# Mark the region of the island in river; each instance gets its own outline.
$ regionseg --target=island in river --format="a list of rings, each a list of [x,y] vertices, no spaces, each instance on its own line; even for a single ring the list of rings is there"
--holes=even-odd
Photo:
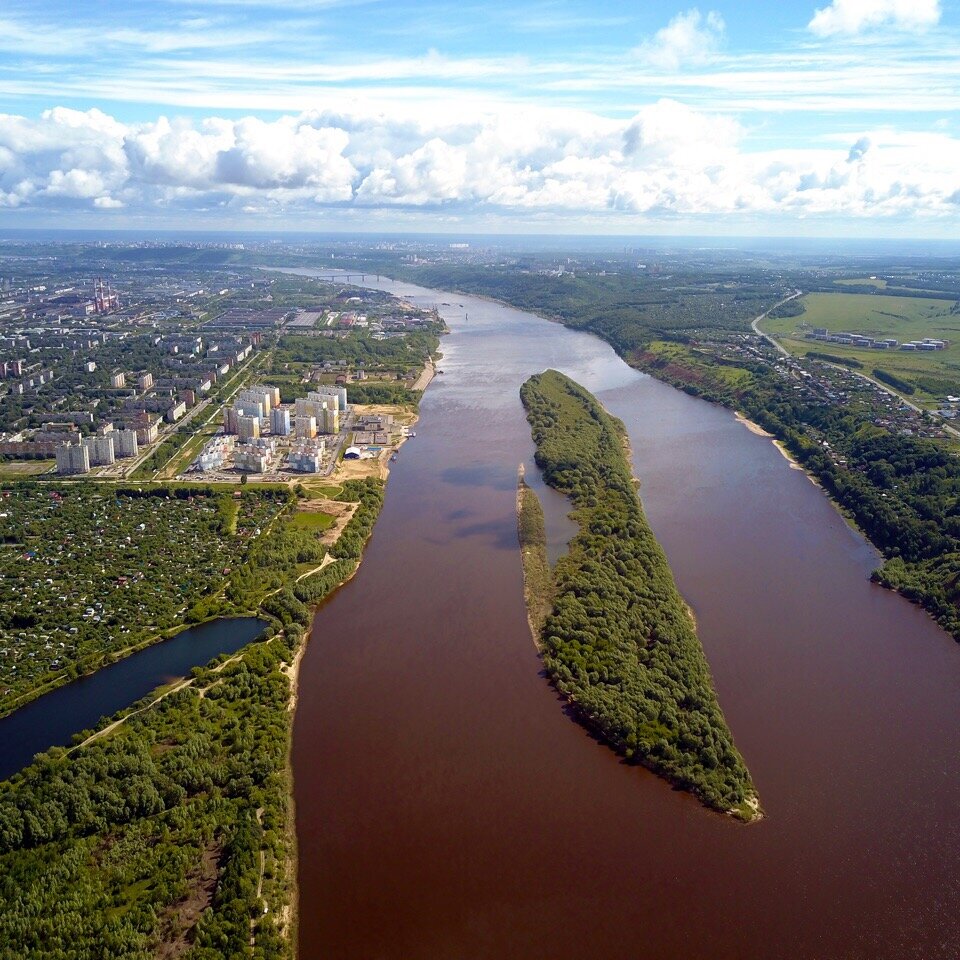
[[[520,488],[520,527],[531,624],[551,683],[573,706],[579,718],[619,752],[696,795],[705,805],[748,822],[761,817],[758,795],[719,706],[706,660],[690,614],[675,584],[665,556],[645,518],[625,454],[623,429],[582,386],[553,369],[527,379],[520,392],[536,445],[536,461],[548,484],[570,497],[579,530],[556,565],[549,588],[544,585],[543,517],[532,504],[533,490]]]

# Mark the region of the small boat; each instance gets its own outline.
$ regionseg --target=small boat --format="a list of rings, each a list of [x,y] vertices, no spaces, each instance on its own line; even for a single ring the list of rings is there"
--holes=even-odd
[[[417,436],[416,432],[410,432],[409,435],[410,437],[414,438]]]
[[[390,458],[391,462],[395,462],[398,460],[398,456],[395,452]]]

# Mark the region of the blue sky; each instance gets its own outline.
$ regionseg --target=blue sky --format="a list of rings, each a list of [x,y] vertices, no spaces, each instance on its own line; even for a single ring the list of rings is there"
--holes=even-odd
[[[960,14],[955,3],[932,0],[812,0],[715,2],[696,6],[663,2],[398,3],[381,0],[107,0],[93,4],[7,0],[0,10],[0,218],[14,227],[38,224],[349,229],[455,229],[652,233],[761,233],[870,236],[954,236],[960,223]]]

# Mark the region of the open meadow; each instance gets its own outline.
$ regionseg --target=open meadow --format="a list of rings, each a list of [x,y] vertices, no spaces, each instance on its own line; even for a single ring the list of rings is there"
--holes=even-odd
[[[769,317],[762,324],[764,331],[778,338],[791,353],[801,356],[813,352],[860,362],[864,373],[871,375],[875,369],[888,372],[912,385],[915,390],[914,399],[930,403],[950,395],[960,395],[960,315],[954,300],[873,294],[811,293],[802,298],[804,312],[796,317]],[[902,342],[932,337],[950,342],[946,349],[926,352],[895,349],[881,350],[807,339],[805,335],[814,329],[826,327],[830,333],[849,332],[877,338],[894,338]]]

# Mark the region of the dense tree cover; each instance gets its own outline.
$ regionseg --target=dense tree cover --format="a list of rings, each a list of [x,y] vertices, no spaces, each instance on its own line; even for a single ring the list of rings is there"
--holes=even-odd
[[[782,318],[786,318],[800,316],[805,312],[805,307],[801,299],[792,299],[775,307],[769,313],[769,317]]]
[[[53,750],[0,788],[0,945],[0,955],[41,960],[105,960],[111,958],[150,959],[180,941],[193,960],[218,960],[225,957],[283,958],[293,955],[289,940],[280,935],[281,917],[290,904],[291,888],[285,865],[290,853],[287,758],[289,678],[279,668],[293,656],[295,639],[278,638],[249,646],[235,661],[195,671],[192,685],[168,696],[108,734],[71,754]]]
[[[371,383],[352,383],[349,387],[349,398],[351,403],[364,404],[380,404],[410,406],[417,406],[421,397],[421,392],[412,390],[399,383]]]
[[[101,665],[105,657],[128,650],[187,621],[196,622],[227,610],[220,597],[232,567],[240,563],[259,530],[278,514],[286,494],[265,491],[233,503],[230,494],[211,488],[142,488],[112,484],[23,482],[0,491],[0,713],[22,704],[47,683],[72,679]]]
[[[548,483],[571,498],[580,530],[554,569],[554,606],[544,625],[541,638],[544,663],[552,682],[576,707],[580,715],[615,748],[698,796],[708,806],[751,820],[757,795],[716,699],[709,670],[689,613],[676,587],[665,556],[646,521],[624,453],[622,428],[587,391],[555,370],[528,379],[520,390],[536,446],[536,461]]]
[[[819,360],[849,367],[853,369],[863,369],[863,363],[859,360],[853,357],[845,357],[817,351],[810,351],[805,355],[811,359]]]
[[[341,492],[335,499],[346,502],[358,502],[358,507],[330,552],[333,557],[337,558],[359,560],[365,545],[370,536],[382,505],[385,491],[383,481],[373,477],[368,477],[363,479],[345,481]]]
[[[874,368],[872,372],[875,378],[886,384],[907,395],[913,395],[915,392],[915,388],[912,384],[890,372],[879,368]]]
[[[314,532],[297,529],[289,519],[295,503],[287,491],[245,491],[240,501],[218,501],[217,521],[222,529],[245,531],[246,501],[264,497],[284,508],[257,531],[228,588],[231,608],[252,607],[270,622],[264,640],[194,671],[189,685],[165,697],[134,704],[125,723],[71,753],[54,748],[0,788],[0,945],[15,945],[14,957],[41,960],[141,960],[170,954],[197,960],[248,957],[276,960],[293,956],[290,935],[292,830],[287,762],[290,727],[288,666],[295,656],[316,606],[354,572],[383,500],[383,482],[371,479],[347,481],[337,499],[359,504],[333,552],[338,558],[300,580],[293,577],[300,563],[321,561],[326,551]]]
[[[313,364],[344,361],[351,367],[364,366],[367,370],[382,367],[396,369],[419,368],[427,357],[433,354],[438,346],[442,324],[431,324],[427,329],[411,331],[400,337],[376,339],[370,334],[354,332],[344,337],[313,336],[289,333],[281,337],[273,356],[273,366],[278,369],[285,364],[298,363]]]

